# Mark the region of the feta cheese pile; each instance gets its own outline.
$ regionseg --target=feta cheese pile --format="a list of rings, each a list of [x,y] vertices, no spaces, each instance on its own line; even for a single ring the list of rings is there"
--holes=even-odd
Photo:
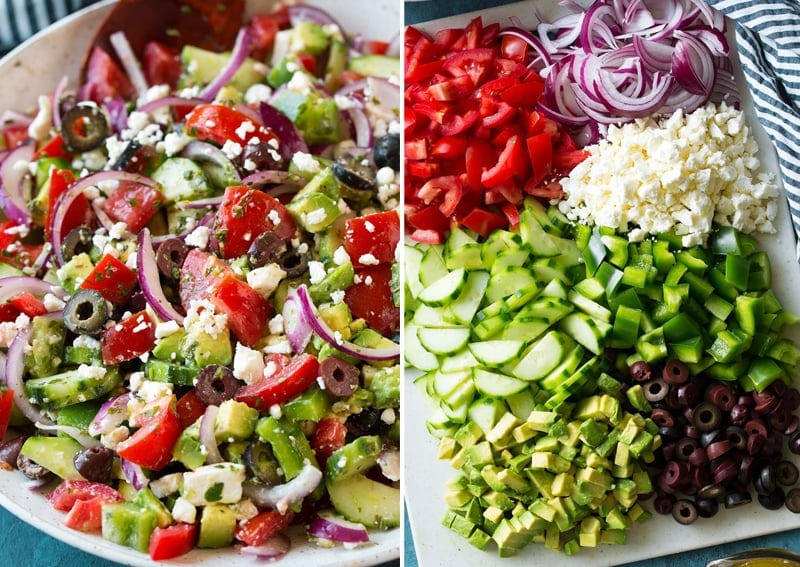
[[[566,197],[558,206],[570,220],[615,228],[620,232],[627,232],[630,241],[639,241],[649,234],[672,232],[681,236],[684,247],[704,244],[714,223],[733,226],[747,233],[757,232],[774,233],[779,189],[772,174],[759,173],[758,145],[746,125],[743,112],[723,103],[719,107],[709,104],[687,115],[679,110],[666,119],[643,118],[619,127],[610,126],[606,139],[588,149],[591,155],[560,182]]]

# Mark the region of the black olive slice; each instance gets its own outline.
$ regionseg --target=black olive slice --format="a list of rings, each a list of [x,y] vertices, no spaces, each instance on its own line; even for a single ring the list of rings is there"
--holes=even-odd
[[[71,151],[82,152],[91,150],[100,146],[109,135],[109,125],[105,114],[97,105],[86,103],[73,106],[62,118],[62,135],[66,145]]]

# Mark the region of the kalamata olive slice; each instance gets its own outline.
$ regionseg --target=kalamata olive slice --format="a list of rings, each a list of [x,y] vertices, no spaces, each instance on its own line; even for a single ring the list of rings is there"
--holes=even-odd
[[[669,409],[663,408],[655,408],[651,411],[650,418],[660,427],[673,427],[675,424],[675,419]]]
[[[757,496],[758,502],[765,508],[771,510],[777,510],[784,506],[786,496],[783,489],[778,487],[768,494],[763,494],[759,493]]]
[[[78,254],[91,252],[93,232],[88,226],[80,226],[71,230],[64,239],[61,247],[64,258],[68,261]]]
[[[220,405],[222,402],[233,398],[238,390],[243,384],[234,377],[233,373],[229,368],[219,365],[209,365],[202,369],[197,378],[197,382],[195,387],[198,398],[207,405]]]
[[[157,265],[160,273],[170,280],[177,281],[180,277],[180,271],[183,264],[189,251],[185,243],[180,238],[169,238],[161,243],[157,249],[156,258]]]
[[[747,439],[746,448],[749,455],[755,455],[759,453],[764,446],[766,439],[765,437],[757,433],[749,435]]]
[[[398,172],[400,165],[400,138],[399,134],[391,133],[383,136],[377,139],[374,145],[373,152],[373,160],[377,167],[389,167]]]
[[[642,384],[644,395],[647,400],[651,402],[658,402],[664,399],[667,395],[669,391],[669,385],[662,379],[652,379]]]
[[[26,476],[34,480],[38,480],[47,478],[53,474],[50,470],[38,464],[23,454],[19,452],[16,463],[17,469],[21,471]]]
[[[650,365],[644,361],[635,361],[629,368],[629,376],[636,382],[644,382],[650,379],[652,372]]]
[[[756,477],[760,482],[763,491],[762,492],[766,494],[771,493],[777,488],[777,477],[775,468],[772,464],[768,464],[759,470]]]
[[[722,421],[722,414],[720,408],[713,404],[708,402],[703,402],[694,409],[693,416],[693,420],[694,426],[702,432],[707,432],[719,427]]]
[[[790,461],[784,460],[776,464],[775,467],[776,476],[778,483],[784,486],[791,486],[797,483],[800,478],[800,473],[796,465]]]
[[[675,452],[678,459],[685,461],[687,461],[692,454],[699,445],[697,441],[693,439],[687,437],[682,439],[677,443]]]
[[[97,290],[81,289],[71,296],[64,307],[63,314],[64,322],[68,329],[75,333],[91,335],[99,334],[108,318],[108,305],[102,295]]]
[[[700,467],[708,463],[709,461],[708,455],[704,449],[700,447],[696,447],[692,453],[688,456],[688,461],[692,466],[696,467]]]
[[[689,379],[689,370],[685,363],[679,360],[674,359],[667,361],[662,371],[662,377],[667,384],[674,385],[678,385],[686,383]]]
[[[62,135],[66,145],[71,151],[82,152],[91,150],[99,146],[108,138],[110,129],[106,115],[100,107],[92,103],[78,103],[62,116]]]
[[[794,488],[787,493],[785,502],[787,509],[794,513],[800,513],[800,489]]]
[[[716,441],[722,438],[724,434],[723,430],[719,429],[715,429],[710,431],[702,433],[700,441],[701,441],[701,446],[704,448]]]
[[[674,504],[675,498],[670,495],[658,496],[654,501],[654,508],[656,512],[663,515],[667,515],[671,514]]]
[[[112,468],[114,460],[114,450],[99,445],[81,450],[76,453],[73,460],[77,471],[88,481],[106,483],[112,478]]]
[[[280,468],[269,445],[260,441],[255,441],[248,444],[243,455],[243,460],[245,464],[256,478],[268,485],[276,485],[282,483],[282,478],[280,474]]]
[[[697,384],[689,382],[679,386],[677,390],[677,399],[680,406],[693,408],[699,402],[700,396],[700,389]]]
[[[729,419],[732,424],[738,426],[743,426],[750,417],[750,408],[743,404],[738,403],[731,409]]]
[[[112,170],[119,171],[125,170],[137,155],[142,146],[140,143],[135,140],[130,140],[127,144],[111,167]]]
[[[685,499],[680,499],[675,502],[672,511],[673,518],[679,523],[686,525],[693,523],[698,517],[696,506],[691,500]]]
[[[748,437],[743,428],[735,426],[728,426],[724,431],[726,439],[731,442],[733,449],[742,450],[746,449]]]
[[[659,427],[659,434],[663,437],[670,439],[679,439],[683,437],[683,429],[677,425],[672,426],[663,426]]]
[[[737,399],[731,387],[723,383],[717,382],[706,388],[705,399],[728,413],[736,404]]]
[[[277,263],[280,267],[287,275],[288,278],[292,278],[302,276],[308,269],[308,252],[301,252],[297,249],[292,248],[282,255]]]
[[[749,492],[744,491],[742,492],[729,492],[725,497],[725,508],[730,509],[745,505],[746,505],[752,502],[752,498]]]
[[[683,484],[688,480],[687,476],[689,472],[689,467],[684,463],[673,460],[668,462],[663,472],[664,479],[669,487],[676,488]]]
[[[709,484],[699,489],[696,495],[698,499],[702,500],[707,499],[717,500],[725,496],[726,490],[722,485],[718,484]]]
[[[282,256],[286,253],[287,249],[285,241],[271,231],[267,231],[258,235],[251,244],[247,252],[247,257],[248,265],[254,269],[278,262]]]
[[[716,515],[719,509],[719,502],[715,499],[701,499],[696,501],[695,505],[696,507],[698,516],[702,518],[710,518]]]
[[[713,460],[717,459],[726,454],[730,452],[732,448],[732,443],[726,439],[722,439],[712,443],[706,447],[706,452],[709,460]]]
[[[381,419],[382,410],[372,407],[366,407],[360,412],[355,414],[351,414],[347,419],[345,423],[350,434],[357,436],[380,434],[384,424]]]
[[[323,379],[326,391],[334,396],[341,397],[348,397],[353,394],[359,385],[359,372],[357,368],[348,362],[338,357],[331,356],[324,359],[320,364],[320,373]]]
[[[376,183],[375,172],[367,160],[360,160],[354,156],[346,155],[342,155],[337,158],[333,166],[333,173],[338,180],[348,186],[360,190],[370,190],[374,189]]]
[[[286,170],[288,165],[277,150],[266,141],[262,141],[255,144],[247,144],[244,148],[241,155],[241,160],[242,164],[247,164],[244,169],[248,172],[266,170]]]
[[[28,437],[27,435],[22,435],[15,438],[5,441],[0,444],[0,462],[4,463],[9,466],[15,468],[17,467],[17,459],[21,449]]]

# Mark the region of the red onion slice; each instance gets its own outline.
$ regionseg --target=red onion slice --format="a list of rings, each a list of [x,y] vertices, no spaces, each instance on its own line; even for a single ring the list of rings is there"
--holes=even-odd
[[[326,514],[314,517],[309,525],[308,532],[311,536],[341,543],[365,543],[370,541],[368,532],[366,528],[363,524],[353,522]]]
[[[316,489],[322,480],[323,474],[320,469],[311,464],[306,462],[296,477],[283,484],[274,486],[259,485],[249,481],[243,482],[243,495],[249,498],[259,507],[264,507],[277,510],[283,515],[291,505],[300,501]]]
[[[716,72],[711,52],[705,44],[691,35],[676,31],[674,35],[678,38],[672,58],[672,72],[677,82],[687,91],[693,94],[708,96],[713,88]]]
[[[219,148],[209,143],[197,140],[188,143],[179,155],[197,162],[207,162],[215,165],[221,168],[232,178],[238,182],[240,180],[240,176],[235,166],[223,151]]]
[[[219,451],[214,432],[215,420],[220,407],[213,405],[208,405],[201,419],[199,431],[199,439],[205,450],[207,464],[216,464],[224,461]]]
[[[242,179],[242,184],[251,185],[284,184],[294,181],[301,182],[302,178],[294,176],[285,171],[279,170],[262,170],[254,173]]]
[[[176,310],[165,296],[162,288],[154,250],[149,229],[145,228],[139,233],[137,245],[137,279],[147,302],[164,321],[174,320],[182,325],[185,317]]]
[[[13,392],[14,403],[23,415],[32,423],[38,423],[48,426],[52,426],[56,424],[40,410],[30,402],[24,388],[23,378],[24,372],[24,352],[32,333],[32,326],[25,326],[14,339],[9,347],[6,362],[6,383]]]
[[[88,430],[89,434],[95,436],[109,433],[121,425],[128,417],[127,405],[131,397],[130,393],[125,393],[112,398],[103,403],[97,413],[88,426]]]
[[[123,458],[120,458],[121,469],[126,479],[136,490],[140,490],[148,485],[149,481],[142,468],[142,467],[130,461]]]
[[[379,349],[363,347],[337,337],[336,335],[317,313],[316,308],[304,283],[296,291],[302,310],[302,315],[317,335],[337,349],[347,354],[363,360],[383,361],[396,359],[400,356],[399,344],[392,347]]]
[[[308,153],[309,150],[307,144],[294,124],[289,118],[277,109],[269,104],[262,102],[259,108],[260,115],[264,125],[275,133],[280,141],[278,151],[284,159],[290,160],[295,153],[299,152]]]
[[[109,35],[109,40],[116,53],[132,84],[140,96],[144,94],[148,88],[148,84],[143,72],[139,61],[133,51],[132,47],[123,31],[117,31]]]
[[[251,41],[251,32],[249,27],[245,26],[239,29],[235,43],[228,60],[217,76],[201,91],[198,97],[210,103],[224,85],[230,82],[248,55]]]
[[[387,448],[382,451],[379,456],[377,462],[384,477],[392,481],[400,481],[400,453],[398,449],[394,448]]]
[[[194,107],[207,102],[206,100],[198,98],[186,98],[178,96],[166,96],[143,104],[137,108],[138,111],[146,113],[151,113],[159,109],[166,107]]]
[[[22,293],[27,292],[39,297],[41,297],[48,293],[55,295],[61,299],[65,299],[68,295],[64,289],[58,286],[37,278],[29,276],[7,276],[0,279],[0,304],[4,303],[10,299]]]
[[[301,302],[295,289],[290,289],[285,300],[282,314],[286,336],[292,348],[295,353],[302,353],[310,341],[313,334],[313,330],[304,315]]]
[[[532,33],[522,28],[513,26],[505,28],[498,33],[501,36],[509,35],[523,40],[535,51],[538,56],[531,61],[531,66],[541,60],[540,68],[552,66],[552,59],[550,54],[540,40]]]
[[[333,24],[337,26],[344,37],[343,29],[339,23],[326,11],[318,7],[307,4],[289,5],[289,14],[290,22],[293,27],[302,22],[312,22],[322,26]]]
[[[357,146],[372,146],[373,140],[373,134],[371,126],[363,110],[360,108],[354,107],[356,108],[350,108],[346,111],[353,125],[354,135],[354,140]]]
[[[0,180],[2,184],[2,207],[6,217],[21,225],[30,225],[31,218],[27,203],[26,188],[26,178],[30,186],[30,175],[27,167],[34,155],[35,147],[33,143],[26,143],[12,150],[0,166]]]
[[[256,546],[244,546],[240,548],[240,553],[253,556],[264,560],[273,561],[282,558],[291,548],[291,541],[289,537],[284,534],[280,533],[265,541],[263,544]]]
[[[68,76],[64,75],[57,84],[53,94],[52,115],[52,119],[53,125],[56,130],[60,130],[62,125],[61,114],[60,101],[65,91],[68,84]]]

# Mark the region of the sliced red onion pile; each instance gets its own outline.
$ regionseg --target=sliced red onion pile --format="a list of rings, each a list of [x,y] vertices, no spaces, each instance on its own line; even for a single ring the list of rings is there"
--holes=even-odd
[[[701,0],[666,0],[656,3],[646,3],[642,0],[600,0],[584,11],[575,3],[566,4],[570,12],[554,21],[539,23],[535,35],[514,26],[499,33],[523,38],[533,49],[534,55],[529,66],[546,72],[546,85],[540,104],[541,110],[555,120],[570,126],[596,128],[597,124],[621,123],[656,113],[670,113],[680,108],[688,113],[709,101],[718,102],[724,97],[734,103],[737,99],[728,59],[729,47],[725,36],[726,28],[724,18]],[[727,88],[715,89],[719,80]]]

